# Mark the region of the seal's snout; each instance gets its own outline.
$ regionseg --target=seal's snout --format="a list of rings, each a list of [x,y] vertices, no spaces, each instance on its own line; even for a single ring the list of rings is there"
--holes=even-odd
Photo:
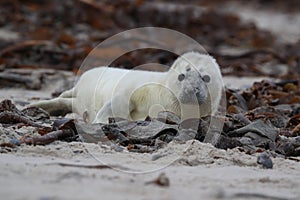
[[[199,104],[201,104],[205,102],[206,102],[207,98],[208,94],[207,96],[207,92],[206,88],[197,87],[195,90],[195,95],[197,99]]]

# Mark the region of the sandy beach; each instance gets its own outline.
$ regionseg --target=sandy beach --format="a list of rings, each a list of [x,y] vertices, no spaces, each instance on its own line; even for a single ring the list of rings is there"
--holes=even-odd
[[[6,199],[97,199],[181,199],[185,198],[194,199],[299,199],[300,195],[299,191],[300,181],[299,163],[281,158],[273,158],[274,169],[264,169],[256,163],[256,156],[243,154],[236,149],[226,151],[214,148],[209,144],[204,144],[197,141],[190,141],[185,144],[170,143],[167,147],[162,149],[157,154],[164,155],[157,160],[153,160],[154,155],[124,152],[120,153],[96,144],[71,143],[59,142],[46,146],[21,146],[22,150],[15,153],[1,154],[0,171],[1,198]],[[169,180],[169,186],[161,186],[150,182],[156,179],[163,172]],[[103,154],[107,159],[106,163],[113,168],[101,168]],[[68,166],[61,166],[61,164],[71,164]]]

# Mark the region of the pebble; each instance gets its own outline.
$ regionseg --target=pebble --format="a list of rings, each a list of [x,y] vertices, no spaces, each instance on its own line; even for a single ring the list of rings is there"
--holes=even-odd
[[[260,154],[259,154],[257,159],[257,163],[262,165],[262,167],[268,169],[272,169],[273,167],[273,163],[269,155],[265,152],[264,152]]]
[[[21,143],[20,140],[16,139],[13,139],[9,140],[9,143],[17,146],[20,146]]]

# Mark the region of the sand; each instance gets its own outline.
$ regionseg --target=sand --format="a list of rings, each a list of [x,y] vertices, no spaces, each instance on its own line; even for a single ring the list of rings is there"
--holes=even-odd
[[[274,169],[264,169],[256,163],[256,155],[247,155],[236,149],[226,151],[214,148],[213,146],[195,141],[189,141],[185,144],[179,144],[172,142],[166,147],[158,151],[156,155],[124,152],[116,152],[109,147],[98,144],[86,144],[78,142],[67,143],[59,142],[46,146],[21,146],[17,152],[0,155],[0,191],[1,199],[113,199],[181,199],[185,198],[194,199],[265,199],[261,197],[289,199],[300,199],[300,179],[299,163],[281,158],[273,158]],[[165,187],[154,184],[146,184],[157,177],[164,172],[171,182],[169,186]],[[94,166],[103,164],[103,159],[106,164],[116,167],[105,169],[92,169],[70,166],[60,166],[61,162],[80,166],[85,165]],[[162,157],[153,161],[159,153]]]

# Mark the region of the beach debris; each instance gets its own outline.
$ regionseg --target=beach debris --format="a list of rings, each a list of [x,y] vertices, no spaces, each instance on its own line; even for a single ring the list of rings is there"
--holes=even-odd
[[[50,128],[39,123],[35,122],[34,118],[31,117],[27,115],[28,111],[29,110],[25,110],[24,112],[17,109],[15,105],[11,102],[12,101],[7,99],[0,102],[0,123],[8,125],[13,124],[19,124],[28,125],[42,129],[45,129]],[[36,109],[36,111],[41,111],[38,109]]]
[[[225,191],[222,195],[218,196],[216,196],[217,198],[222,199],[226,198],[229,199],[259,199],[264,200],[262,199],[271,200],[295,200],[298,198],[296,197],[292,197],[286,196],[288,197],[281,195],[282,196],[266,194],[262,193],[248,192],[236,192],[231,194],[231,193],[226,194]]]
[[[72,72],[62,71],[63,70],[43,69],[36,69],[34,70],[20,67],[22,68],[13,69],[9,68],[5,68],[2,72],[0,70],[0,88],[21,88],[31,90],[40,90],[48,87],[50,83],[59,86],[59,89],[53,92],[53,96],[58,95],[65,90],[70,89],[73,85],[72,81],[74,78]]]
[[[33,73],[33,74],[25,76],[21,74],[14,73],[10,73],[5,71],[0,73],[0,84],[3,85],[12,85],[16,84],[18,86],[22,85],[26,87],[24,88],[30,89],[34,89],[36,90],[41,89],[41,77],[36,74]]]
[[[45,145],[57,140],[75,140],[78,134],[75,127],[74,120],[70,119],[58,119],[51,121],[49,114],[45,111],[39,108],[27,108],[23,110],[17,109],[15,105],[9,100],[3,100],[0,104],[0,124],[4,125],[4,127],[13,127],[15,128],[9,131],[15,130],[17,133],[20,128],[33,127],[39,135],[32,135],[28,129],[28,133],[21,134],[19,138],[12,138],[5,143],[17,146],[22,143],[28,144],[39,145]]]
[[[251,141],[252,139],[252,144],[256,146],[261,145],[261,143],[270,141],[274,142],[279,133],[279,132],[270,122],[261,120],[257,120],[241,128],[235,130],[228,133],[228,136],[237,137],[248,137]]]
[[[73,131],[70,129],[66,129],[68,130],[61,130],[53,131],[49,133],[42,136],[38,136],[34,137],[27,135],[26,135],[20,139],[21,143],[23,143],[31,145],[46,145],[51,143],[57,140],[60,140],[68,138],[73,137],[75,136]]]
[[[59,118],[51,119],[47,112],[38,108],[29,108],[22,110],[18,110],[14,104],[9,100],[5,100],[0,103],[0,122],[3,127],[16,127],[15,131],[20,132],[17,128],[28,127],[33,127],[37,134],[32,134],[35,132],[27,132],[22,129],[20,137],[8,139],[2,142],[3,147],[15,147],[22,143],[36,145],[47,145],[57,140],[70,141],[98,142],[117,145],[131,152],[144,153],[152,153],[163,147],[169,142],[174,141],[181,143],[194,139],[205,142],[208,130],[216,138],[214,146],[225,150],[239,147],[239,149],[247,153],[253,154],[259,152],[263,149],[289,157],[300,156],[300,146],[298,130],[300,119],[300,104],[284,100],[272,101],[268,98],[277,98],[281,96],[269,97],[265,96],[275,93],[268,93],[269,90],[274,91],[274,87],[280,91],[286,91],[289,95],[293,94],[297,99],[300,93],[299,82],[277,83],[272,83],[263,81],[259,83],[254,83],[252,87],[241,91],[237,90],[227,90],[229,102],[228,109],[232,106],[238,106],[243,112],[237,112],[227,113],[223,129],[219,131],[214,125],[211,125],[211,116],[204,117],[200,119],[189,119],[179,123],[178,117],[174,113],[162,112],[155,118],[148,118],[143,121],[129,121],[125,119],[117,118],[111,118],[108,124],[87,124],[83,122],[65,118]],[[218,117],[214,117],[213,120],[223,120],[223,118]],[[262,102],[262,105],[252,102],[256,101]],[[249,91],[256,91],[250,95]],[[234,95],[231,93],[237,93],[241,95]],[[237,101],[234,100],[238,97]]]
[[[114,165],[98,164],[84,164],[68,163],[59,162],[57,163],[50,163],[45,165],[57,165],[63,167],[71,167],[78,168],[95,169],[115,169],[126,170],[130,170],[129,168],[121,166],[122,165]]]
[[[64,118],[62,119],[58,119],[54,120],[52,128],[53,131],[46,133],[41,136],[34,136],[26,135],[26,134],[20,139],[21,143],[29,144],[34,145],[46,145],[51,143],[57,140],[70,141],[76,141],[78,137],[78,133],[73,119],[70,119]]]

